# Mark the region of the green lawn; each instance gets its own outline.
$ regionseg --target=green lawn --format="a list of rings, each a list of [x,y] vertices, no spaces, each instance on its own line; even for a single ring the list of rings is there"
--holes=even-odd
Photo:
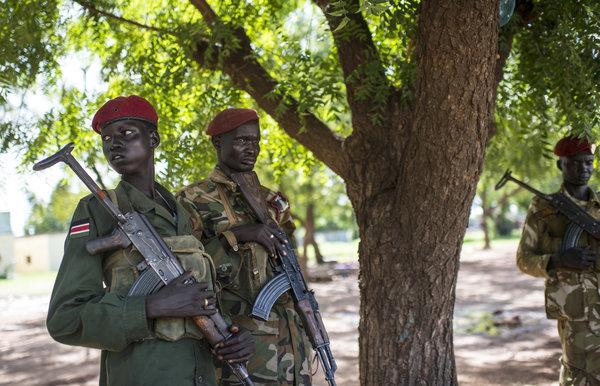
[[[483,245],[484,239],[484,235],[482,231],[474,231],[466,233],[463,243],[482,243]],[[515,240],[519,240],[521,235],[521,230],[514,230],[510,236],[504,237],[498,237],[492,238],[492,245],[497,242],[509,241],[510,242]]]
[[[320,251],[326,261],[335,260],[339,262],[349,262],[358,260],[358,247],[359,239],[347,242],[324,242],[318,243]],[[308,251],[309,261],[314,262],[314,250],[310,245]],[[302,247],[300,247],[299,253],[303,253]]]
[[[56,272],[36,272],[34,273],[15,273],[12,279],[0,279],[0,297],[20,295],[45,295],[51,293],[54,281],[56,276]]]

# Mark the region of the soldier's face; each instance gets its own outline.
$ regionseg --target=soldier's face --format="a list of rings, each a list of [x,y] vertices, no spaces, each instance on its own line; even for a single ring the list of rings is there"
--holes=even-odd
[[[120,174],[130,174],[138,172],[145,172],[149,162],[153,162],[154,149],[158,146],[159,140],[158,134],[155,130],[151,130],[147,128],[145,123],[137,120],[121,120],[112,123],[101,129],[101,134],[104,154],[111,167]]]
[[[255,164],[260,150],[260,132],[258,122],[251,122],[242,125],[234,130],[220,136],[215,142],[218,155],[219,163],[223,164],[229,168],[233,172],[245,172],[253,170]]]
[[[559,166],[562,172],[564,182],[577,186],[586,185],[591,177],[594,167],[593,163],[594,161],[594,155],[586,153],[580,153],[567,157],[560,157]]]

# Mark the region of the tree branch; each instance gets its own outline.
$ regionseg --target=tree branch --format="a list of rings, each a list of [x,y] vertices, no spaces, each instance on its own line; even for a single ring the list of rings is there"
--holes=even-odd
[[[136,21],[125,18],[97,8],[94,4],[84,0],[72,0],[81,6],[92,14],[101,15],[114,20],[140,28],[160,33],[171,35],[175,35],[176,34],[172,31],[149,25],[144,24]]]
[[[497,90],[499,83],[503,80],[505,64],[510,55],[515,35],[533,21],[537,16],[534,11],[534,5],[532,0],[517,0],[515,8],[515,13],[519,19],[505,27],[501,30],[498,42],[498,52],[496,56],[495,78],[496,82],[496,87],[494,91],[494,101],[496,100],[497,94]],[[488,141],[496,134],[497,130],[494,119],[493,119],[489,129]]]
[[[279,91],[279,83],[272,77],[268,73],[257,60],[249,39],[243,28],[233,28],[224,24],[214,12],[205,0],[189,0],[197,8],[213,32],[216,28],[229,30],[237,41],[233,42],[231,36],[226,39],[221,39],[217,44],[204,41],[197,42],[194,58],[201,66],[220,69],[230,77],[235,86],[245,91],[252,96],[262,110],[267,112],[280,126],[286,133],[303,145],[337,174],[343,177],[347,175],[349,168],[349,160],[343,146],[344,139],[335,133],[317,117],[313,113],[302,111],[298,103],[294,98]],[[228,47],[227,54],[219,55],[219,47]]]
[[[504,73],[504,67],[511,51],[514,38],[515,35],[533,21],[537,16],[534,11],[534,5],[532,0],[517,0],[517,3],[515,7],[515,12],[518,17],[514,24],[506,29],[501,31],[495,72],[497,85],[502,81]]]
[[[327,21],[334,39],[347,90],[347,98],[352,114],[353,127],[356,132],[367,130],[372,133],[373,127],[383,127],[390,116],[388,109],[393,90],[387,79],[378,51],[372,39],[372,35],[360,9],[359,0],[346,0],[342,8],[340,5],[333,6],[330,0],[313,0],[322,11]],[[339,15],[339,11],[346,12]]]
[[[498,201],[498,205],[496,205],[501,207],[507,204],[510,198],[511,198],[520,192],[523,189],[521,187],[517,187],[511,191],[507,193],[504,193]]]

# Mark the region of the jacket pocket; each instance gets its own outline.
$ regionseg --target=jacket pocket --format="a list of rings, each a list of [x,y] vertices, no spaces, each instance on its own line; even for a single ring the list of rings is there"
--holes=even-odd
[[[192,235],[180,236],[165,237],[164,241],[173,253],[177,256],[184,270],[194,270],[195,278],[200,282],[207,282],[209,291],[214,289],[214,268],[210,259],[204,252],[202,244]],[[135,265],[144,259],[136,249],[132,248],[127,250],[119,250],[104,260],[104,270],[105,282],[110,283],[108,291],[121,296],[127,296],[129,290],[139,275]],[[176,341],[183,338],[203,339],[203,334],[196,325],[192,318],[157,318],[153,323],[154,336],[160,339],[168,341]]]
[[[287,364],[290,368],[294,363],[290,360],[289,353],[281,357],[286,350],[280,346],[290,344],[286,341],[282,342],[282,338],[280,335],[280,320],[278,315],[272,311],[268,321],[257,320],[249,316],[243,315],[233,315],[232,318],[233,323],[251,332],[253,338],[255,343],[256,352],[247,363],[247,367],[248,371],[260,380],[261,384],[273,385],[282,383],[281,372],[294,374],[293,369],[287,368],[282,368],[282,364]],[[237,380],[223,368],[224,376],[220,384],[225,385],[237,384]]]
[[[575,321],[587,320],[585,301],[585,293],[580,273],[571,271],[561,270],[556,271],[556,278],[547,279],[545,291],[546,309],[547,317],[551,319],[557,319]]]
[[[253,318],[249,316],[243,315],[235,315],[231,316],[233,324],[237,325],[249,331],[253,335],[270,335],[279,336],[279,329],[280,317],[274,312],[272,310],[268,321],[264,321]]]
[[[193,271],[195,279],[199,282],[204,282],[208,284],[208,290],[214,291],[214,267],[212,261],[208,255],[204,253],[204,246],[194,237],[189,235],[187,236],[180,236],[166,237],[164,240],[171,250],[178,258],[182,266],[185,271]],[[166,318],[157,320],[156,331],[157,336],[163,339],[173,341],[183,338],[204,339],[202,332],[195,323],[192,318]]]
[[[215,265],[216,275],[216,280],[221,288],[234,290],[238,290],[242,287],[240,282],[242,278],[240,277],[242,261],[242,257],[234,253],[223,255]]]
[[[122,296],[127,296],[130,288],[139,275],[136,268],[131,266],[118,266],[113,268],[110,277],[110,285],[108,291],[117,295]]]

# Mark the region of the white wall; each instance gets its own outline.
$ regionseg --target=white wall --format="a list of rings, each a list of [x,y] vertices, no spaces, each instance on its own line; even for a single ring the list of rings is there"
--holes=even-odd
[[[14,237],[10,234],[0,234],[0,274],[5,273],[6,269],[14,264],[15,257],[14,250]]]
[[[40,235],[19,237],[14,239],[15,271],[19,273],[57,270],[63,255],[63,246],[66,234],[60,233],[54,234],[44,234]]]

